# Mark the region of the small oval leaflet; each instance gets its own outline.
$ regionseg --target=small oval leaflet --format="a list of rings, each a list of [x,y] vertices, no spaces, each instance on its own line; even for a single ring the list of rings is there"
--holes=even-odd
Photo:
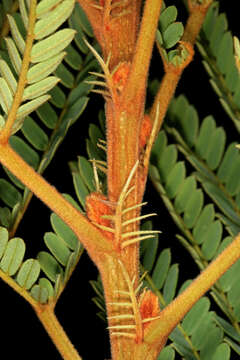
[[[37,39],[41,39],[51,34],[61,25],[66,21],[72,12],[73,9],[75,4],[75,0],[67,0],[63,1],[51,11],[44,17],[40,20],[37,21],[34,31],[36,40]]]
[[[66,47],[67,47],[72,40],[76,32],[75,30],[69,29],[63,29],[52,35],[38,42],[33,46],[31,54],[31,61],[34,63],[40,62],[49,59],[60,52],[61,51]]]
[[[29,289],[30,289],[37,279],[39,275],[40,271],[40,266],[38,261],[34,259],[27,259],[22,265],[17,275],[17,281],[20,286],[28,290]]]
[[[13,238],[8,242],[7,247],[0,264],[1,269],[5,272],[10,276],[14,275],[17,271],[21,264],[24,256],[25,250],[25,245],[24,241],[20,238]]]

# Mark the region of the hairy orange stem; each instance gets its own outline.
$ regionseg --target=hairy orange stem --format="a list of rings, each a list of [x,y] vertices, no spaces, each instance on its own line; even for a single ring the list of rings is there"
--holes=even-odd
[[[145,91],[148,74],[149,66],[152,54],[152,49],[154,44],[159,15],[162,5],[162,0],[149,0],[145,2],[145,6],[141,25],[139,33],[135,51],[132,63],[132,70],[130,74],[129,79],[125,91],[125,101],[128,103],[140,92],[144,90]]]
[[[38,317],[45,329],[49,336],[52,340],[64,360],[82,360],[78,353],[68,338],[64,330],[60,324],[54,313],[54,309],[50,304],[48,305],[33,307]]]
[[[171,332],[202,295],[207,291],[240,257],[240,233],[234,240],[208,267],[190,284],[188,288],[163,310],[159,319],[153,321],[149,327],[145,337],[146,342],[154,346],[158,347],[158,343],[162,338],[171,333]]]
[[[187,22],[182,40],[185,41],[189,42],[193,45],[195,44],[200,28],[201,28],[205,18],[208,9],[212,2],[212,0],[208,0],[204,3],[200,5],[195,3],[191,0],[189,0],[188,3],[189,5],[190,15]]]
[[[99,252],[112,252],[112,246],[111,244],[94,225],[75,208],[52,186],[40,175],[34,171],[32,167],[27,164],[10,146],[8,143],[4,145],[0,143],[0,162],[41,200],[67,224],[72,229],[89,253],[92,258],[96,261]]]

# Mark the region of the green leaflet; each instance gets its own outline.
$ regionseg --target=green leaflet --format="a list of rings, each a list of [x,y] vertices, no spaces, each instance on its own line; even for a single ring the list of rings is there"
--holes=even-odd
[[[153,271],[152,278],[153,281],[156,288],[161,289],[166,279],[167,274],[169,270],[169,268],[171,261],[171,254],[169,249],[164,249],[161,253],[157,260],[156,264]]]
[[[10,139],[10,143],[14,150],[31,166],[36,169],[39,163],[39,156],[37,152],[33,149],[26,143],[20,138],[14,135]]]
[[[152,238],[150,242],[141,242],[141,248],[140,246],[141,254],[142,264],[145,270],[149,272],[151,271],[155,261],[157,253],[158,243],[158,234]],[[142,224],[141,229],[144,230],[152,230],[152,225],[151,221],[147,221]]]
[[[11,108],[13,97],[11,92],[5,79],[4,78],[0,78],[0,104],[5,114],[8,114]]]
[[[186,170],[183,162],[178,162],[172,169],[169,174],[167,178],[166,185],[166,191],[170,199],[175,197],[184,181],[186,174]]]
[[[7,15],[11,30],[12,35],[15,42],[21,54],[24,54],[25,44],[25,42],[20,32],[13,16],[9,15]]]
[[[23,94],[23,101],[28,100],[29,100],[40,97],[41,96],[51,90],[59,81],[58,77],[50,76],[44,79],[39,81],[32,85],[26,87]]]
[[[64,282],[68,281],[75,266],[77,262],[79,255],[79,251],[76,251],[72,253],[71,254],[68,258],[66,265],[64,276]]]
[[[79,70],[78,71],[82,68],[83,64],[83,59],[79,52],[76,51],[74,47],[70,44],[69,46],[68,44],[67,50],[66,48],[67,54],[65,60],[68,64],[70,66],[75,70]]]
[[[175,146],[174,145],[170,145],[166,150],[159,158],[158,165],[159,170],[160,168],[160,174],[162,178],[162,179],[166,180],[168,176],[176,162],[177,156],[177,151]]]
[[[213,258],[216,253],[217,250],[219,245],[222,238],[222,225],[220,221],[216,221],[211,223],[208,229],[208,230],[205,234],[204,242],[201,249],[203,254],[207,260],[209,260]]]
[[[43,287],[39,285],[34,285],[32,289],[31,288],[31,293],[32,297],[40,303],[43,304],[47,303],[49,296],[49,294],[47,288]]]
[[[77,169],[78,168],[74,166],[74,163],[70,163],[71,170],[73,178],[74,187],[79,201],[83,209],[85,208],[85,202],[86,196],[90,193],[84,182],[81,177]]]
[[[34,28],[35,38],[38,40],[43,38],[51,34],[61,25],[66,21],[72,12],[73,9],[75,4],[75,0],[63,0],[59,5],[55,5],[52,11],[51,11],[45,16],[41,19],[36,22],[35,29]]]
[[[221,360],[230,360],[230,348],[226,343],[222,343],[217,347],[212,359],[215,360],[217,360],[221,358]]]
[[[38,3],[37,7],[36,12],[37,17],[40,18],[49,14],[47,13],[58,4],[63,0],[42,0]]]
[[[13,207],[14,206],[19,202],[20,202],[22,197],[19,191],[10,183],[4,179],[0,179],[0,197],[4,202],[7,206]]]
[[[44,79],[55,70],[62,61],[64,57],[66,54],[66,52],[60,52],[60,53],[45,61],[39,63],[31,67],[28,72],[27,76],[28,84],[32,84],[33,83],[38,82],[43,79]]]
[[[45,243],[51,252],[54,256],[62,265],[66,266],[67,263],[70,255],[71,254],[69,249],[66,246],[63,240],[59,237],[53,233],[49,232],[44,235],[44,239]]]
[[[184,30],[183,24],[179,22],[175,22],[169,26],[168,27],[163,33],[163,43],[165,48],[168,49],[174,46],[179,41],[183,34]]]
[[[7,85],[13,95],[16,91],[17,87],[17,82],[10,69],[8,65],[5,60],[0,59],[0,72],[2,76],[7,83]]]
[[[40,251],[37,257],[37,259],[39,262],[42,270],[48,277],[51,281],[55,282],[57,278],[58,275],[62,273],[62,269],[60,265],[58,263],[53,256],[48,253],[44,251]]]
[[[44,104],[39,107],[36,111],[39,118],[43,123],[46,126],[51,129],[54,129],[57,123],[58,118],[56,112],[52,106],[48,103],[45,102]]]
[[[27,30],[28,27],[28,15],[26,7],[25,2],[24,0],[19,0],[19,6],[21,15],[24,25]]]
[[[208,229],[211,223],[213,223],[214,218],[215,214],[213,205],[211,204],[205,206],[198,219],[196,225],[193,230],[193,234],[195,239],[198,244],[202,244],[204,242],[205,236],[205,235],[208,231]]]
[[[170,346],[166,346],[161,352],[157,359],[158,360],[174,360],[175,358],[175,353],[174,348],[173,350]]]
[[[25,117],[24,123],[21,129],[24,135],[29,142],[38,150],[42,151],[46,150],[49,141],[48,137],[44,131],[42,129],[31,117],[27,117],[26,119]]]
[[[55,72],[55,75],[60,78],[63,85],[71,89],[72,88],[74,87],[74,82],[75,80],[73,74],[68,70],[66,66],[61,63],[58,67]]]
[[[22,265],[17,275],[17,276],[16,280],[20,286],[28,290],[28,288],[29,290],[32,286],[36,281],[37,280],[40,273],[40,266],[37,260],[33,259],[27,259]]]
[[[224,109],[234,123],[238,131],[240,131],[239,105],[240,87],[239,75],[235,63],[233,41],[232,35],[228,29],[228,23],[225,14],[219,14],[219,9],[218,2],[214,2],[210,8],[204,22],[197,45],[204,60],[204,66],[211,79],[211,83]]]
[[[22,63],[22,61],[16,46],[14,42],[11,38],[5,38],[6,43],[8,51],[9,56],[11,60],[13,66],[17,74],[19,74],[21,69]]]
[[[168,51],[170,52],[165,51],[173,47],[178,43],[182,36],[184,31],[184,25],[180,22],[176,22],[177,14],[177,8],[174,6],[168,6],[162,11],[159,20],[159,24],[158,29],[156,33],[156,39],[162,56],[164,57],[165,61],[172,63],[176,66],[180,65],[187,55],[187,51],[183,46],[180,51],[180,48]]]
[[[95,185],[93,181],[94,177],[93,169],[92,164],[88,161],[82,156],[79,156],[78,159],[78,168],[82,178],[84,180],[85,184],[88,188],[90,192],[93,192],[97,189],[95,189]]]
[[[11,214],[12,216],[11,212],[8,207],[1,207],[0,210],[0,217],[1,225],[7,228],[9,228],[11,223]]]
[[[43,95],[38,98],[30,101],[25,104],[20,106],[17,113],[17,118],[18,120],[23,119],[32,112],[34,111],[44,103],[48,100],[49,100],[50,96],[48,95]]]
[[[6,228],[2,227],[0,227],[0,260],[3,255],[5,251],[8,240],[8,232]]]
[[[66,244],[71,250],[75,250],[79,241],[78,240],[76,236],[70,228],[55,214],[52,214],[50,220],[51,218],[51,224],[53,228],[56,233]]]
[[[75,34],[75,31],[71,29],[63,29],[45,39],[38,42],[34,45],[33,46],[31,54],[31,61],[34,63],[40,62],[49,59],[59,53],[66,47],[67,47],[72,40]]]
[[[167,304],[169,304],[173,299],[175,295],[178,279],[179,271],[178,264],[175,264],[170,267],[164,284],[163,291],[163,296],[166,303]]]
[[[210,306],[210,302],[208,298],[204,297],[197,302],[184,318],[182,325],[183,328],[189,336],[193,334],[201,325],[201,323],[209,310]]]
[[[1,260],[0,264],[0,268],[10,276],[14,275],[17,271],[21,264],[24,256],[25,250],[25,245],[22,239],[18,238],[12,238],[8,243],[4,254]]]
[[[55,86],[50,92],[51,98],[50,100],[53,105],[60,109],[62,109],[64,107],[66,100],[66,96],[64,92],[59,88],[61,87]]]
[[[224,330],[227,335],[238,342],[240,341],[240,337],[238,333],[234,327],[224,319],[217,315],[216,314],[215,319],[216,323]]]
[[[168,28],[169,24],[170,25],[176,20],[177,16],[177,8],[174,6],[169,6],[163,10],[160,16],[159,21],[159,27],[162,33],[163,32]]]
[[[85,33],[90,37],[93,37],[93,32],[89,21],[85,13],[82,9],[79,3],[77,3],[75,7],[75,9],[72,18],[76,21],[78,22],[78,26],[82,28]]]
[[[47,288],[46,289],[48,293],[48,296],[51,297],[54,295],[54,290],[51,282],[46,278],[40,278],[39,281],[39,286],[43,288]]]
[[[196,181],[194,177],[193,176],[189,176],[184,182],[181,187],[179,192],[178,192],[176,196],[174,206],[175,204],[176,210],[180,213],[181,213],[186,209],[191,198],[191,195],[195,193],[196,189]]]

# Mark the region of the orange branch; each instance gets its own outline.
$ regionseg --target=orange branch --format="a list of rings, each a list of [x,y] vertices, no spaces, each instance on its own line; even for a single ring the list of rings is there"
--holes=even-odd
[[[152,54],[152,49],[154,44],[156,33],[157,26],[161,8],[162,4],[162,0],[148,0],[145,2],[145,6],[141,25],[137,42],[133,60],[132,65],[132,70],[130,74],[128,83],[125,90],[126,98],[132,100],[136,94],[139,93],[139,88],[145,90],[149,67],[150,62]]]
[[[71,228],[88,251],[90,255],[95,261],[98,255],[98,252],[112,252],[112,246],[111,244],[94,225],[75,208],[52,186],[30,166],[11,148],[9,144],[4,145],[0,143],[0,162],[27,187],[55,213]]]
[[[147,330],[145,337],[145,341],[149,344],[155,345],[157,347],[159,342],[161,342],[162,338],[168,336],[175,327],[192,307],[204,294],[240,257],[240,234],[238,234],[232,243],[191,283],[192,284],[161,312],[159,319],[153,321]]]
[[[197,37],[204,21],[208,9],[212,2],[212,0],[208,0],[203,4],[200,5],[192,2],[191,0],[188,1],[189,5],[190,15],[187,22],[182,40],[189,42],[193,45],[195,44],[196,40]]]

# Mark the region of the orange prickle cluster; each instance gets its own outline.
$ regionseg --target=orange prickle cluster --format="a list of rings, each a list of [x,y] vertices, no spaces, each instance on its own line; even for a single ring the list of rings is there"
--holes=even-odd
[[[139,143],[140,141],[140,148],[142,149],[146,144],[149,137],[151,133],[152,127],[152,123],[150,117],[148,115],[144,115],[144,116],[141,127],[140,136]]]
[[[145,290],[140,296],[139,303],[139,307],[142,320],[147,319],[149,319],[157,317],[160,315],[160,310],[158,298],[151,290]],[[150,322],[146,322],[145,324],[143,321],[143,325],[144,329],[150,324]]]
[[[130,63],[128,62],[122,62],[117,66],[116,70],[114,70],[112,77],[113,83],[118,91],[120,93],[121,93],[126,84],[129,75],[130,69]]]
[[[107,227],[111,227],[111,222],[109,219],[105,219],[101,216],[108,215],[112,215],[113,213],[112,209],[108,203],[107,197],[101,193],[97,192],[93,192],[86,197],[86,209],[87,217],[93,222]],[[110,232],[102,230],[105,236],[106,235],[109,239],[113,239],[113,234]]]

